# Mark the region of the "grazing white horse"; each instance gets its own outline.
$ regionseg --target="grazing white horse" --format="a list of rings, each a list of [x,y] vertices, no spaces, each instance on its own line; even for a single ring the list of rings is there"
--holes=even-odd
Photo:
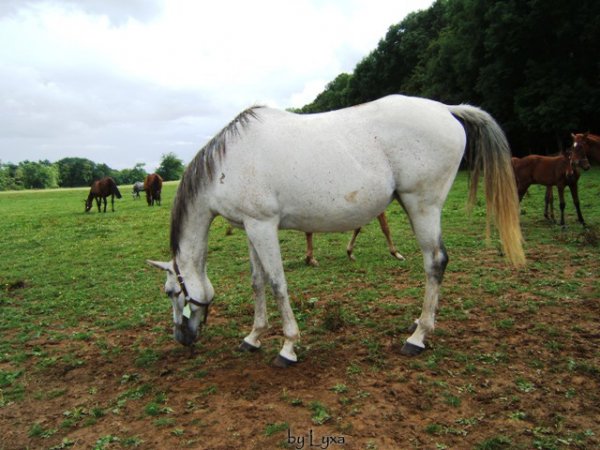
[[[172,212],[170,242],[173,259],[168,262],[147,261],[167,272],[165,290],[173,305],[174,337],[185,346],[194,344],[215,292],[206,272],[208,232],[214,218],[219,215],[247,232],[255,303],[254,325],[239,349],[252,351],[261,347],[261,336],[268,328],[264,287],[271,286],[282,317],[284,342],[274,365],[287,366],[298,361],[293,347],[299,336],[299,330],[290,305],[278,239],[278,229],[293,229],[305,232],[334,232],[355,230],[380,215],[395,198],[406,211],[423,254],[426,277],[424,305],[414,331],[402,347],[401,354],[417,355],[425,348],[425,338],[433,331],[439,289],[448,259],[441,235],[441,210],[457,172],[468,141],[467,156],[472,166],[470,202],[474,201],[480,172],[484,174],[489,217],[494,217],[506,257],[516,266],[524,263],[519,217],[519,205],[508,145],[502,130],[489,114],[475,107],[466,105],[450,106],[425,99],[394,95],[358,106],[327,113],[300,115],[265,107],[252,107],[241,113],[200,151],[190,163],[179,185]]]

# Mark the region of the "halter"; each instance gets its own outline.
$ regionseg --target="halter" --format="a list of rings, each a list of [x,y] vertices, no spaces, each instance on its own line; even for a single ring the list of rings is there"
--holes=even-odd
[[[184,308],[190,303],[200,307],[205,307],[205,312],[203,320],[203,323],[206,324],[208,315],[209,309],[211,302],[203,303],[198,300],[191,298],[186,287],[184,279],[180,271],[175,259],[173,259],[173,264],[175,272],[180,289],[180,291],[174,294],[177,295],[183,293],[184,297]]]

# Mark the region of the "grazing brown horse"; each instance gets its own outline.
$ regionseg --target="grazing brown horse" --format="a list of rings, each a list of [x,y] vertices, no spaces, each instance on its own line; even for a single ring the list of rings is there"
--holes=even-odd
[[[391,255],[399,260],[403,260],[405,259],[396,249],[391,238],[389,226],[384,212],[377,216],[382,231],[386,239]],[[315,267],[319,265],[313,254],[313,242],[312,237],[313,233],[306,233],[307,248],[305,260],[306,264]],[[349,258],[354,261],[355,257],[352,255],[356,239],[362,228],[355,229],[352,237],[347,247],[347,253]]]
[[[146,176],[144,183],[144,188],[146,195],[148,206],[154,206],[155,201],[160,207],[161,201],[162,179],[160,175],[154,173]]]
[[[104,178],[94,181],[91,187],[88,197],[85,201],[85,212],[89,212],[92,207],[93,201],[95,198],[98,209],[98,212],[101,212],[101,200],[104,204],[104,212],[106,212],[107,204],[107,197],[110,196],[111,200],[112,211],[114,212],[114,199],[115,195],[118,199],[122,198],[121,194],[114,180],[110,177],[104,177]]]
[[[519,201],[521,200],[531,184],[539,184],[547,186],[547,191],[545,197],[545,217],[550,220],[554,220],[552,201],[552,186],[558,186],[561,214],[561,225],[564,226],[564,211],[565,207],[564,192],[565,187],[569,187],[578,216],[578,220],[581,224],[585,223],[581,213],[577,187],[577,182],[579,175],[577,168],[588,170],[590,166],[582,146],[574,146],[564,151],[558,156],[552,156],[530,155],[523,158],[511,158],[518,189]]]

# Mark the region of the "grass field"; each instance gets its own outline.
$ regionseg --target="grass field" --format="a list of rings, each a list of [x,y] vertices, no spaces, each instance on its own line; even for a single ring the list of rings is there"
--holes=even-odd
[[[125,448],[309,448],[309,443],[332,449],[444,448],[509,449],[588,449],[600,447],[600,169],[595,167],[580,178],[581,211],[589,225],[585,231],[577,222],[571,199],[567,199],[567,229],[547,223],[543,217],[543,188],[534,185],[522,203],[522,225],[529,265],[514,271],[499,256],[497,241],[484,242],[484,205],[479,204],[470,216],[465,216],[466,174],[459,174],[443,212],[443,230],[450,261],[442,289],[437,327],[426,352],[412,360],[399,355],[395,346],[407,337],[405,329],[420,313],[424,282],[421,256],[404,213],[395,203],[387,210],[395,244],[407,260],[401,263],[390,257],[376,220],[364,228],[355,247],[356,262],[350,262],[344,253],[349,233],[315,235],[315,254],[321,265],[316,268],[304,266],[304,236],[297,232],[281,232],[280,239],[291,299],[302,333],[298,366],[283,371],[269,366],[281,345],[281,325],[274,302],[269,299],[271,329],[258,354],[239,354],[234,349],[251,328],[253,313],[247,246],[242,230],[226,236],[226,223],[218,218],[211,229],[208,273],[217,293],[213,311],[194,355],[171,339],[171,306],[161,290],[165,275],[145,264],[145,259],[169,260],[169,216],[177,184],[165,184],[162,207],[149,208],[143,199],[133,201],[129,186],[122,186],[123,199],[116,201],[115,212],[84,214],[84,189],[0,193],[0,449]]]

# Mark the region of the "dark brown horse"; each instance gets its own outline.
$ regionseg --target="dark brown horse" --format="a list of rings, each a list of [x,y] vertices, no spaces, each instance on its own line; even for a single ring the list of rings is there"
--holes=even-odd
[[[148,206],[154,206],[155,201],[160,207],[161,201],[162,179],[160,175],[154,173],[146,176],[144,183],[144,188],[146,195]]]
[[[552,186],[557,186],[559,194],[561,214],[561,225],[564,226],[564,211],[565,207],[564,192],[565,187],[569,187],[577,213],[579,222],[584,225],[584,220],[581,213],[577,187],[577,181],[579,177],[578,167],[588,171],[590,166],[582,146],[574,146],[564,151],[558,156],[552,156],[530,155],[523,158],[511,158],[518,189],[519,201],[523,198],[530,185],[539,184],[547,186],[547,191],[545,197],[545,217],[550,220],[554,220],[552,198]]]
[[[121,194],[114,180],[110,177],[105,177],[101,179],[94,181],[91,187],[87,200],[85,200],[85,212],[89,212],[92,207],[93,201],[95,198],[99,213],[101,210],[101,200],[104,204],[104,212],[106,212],[107,204],[107,197],[110,196],[111,200],[112,211],[114,212],[114,197],[121,198]]]
[[[385,237],[391,255],[399,260],[403,260],[405,259],[396,249],[391,238],[389,226],[384,212],[377,216],[382,231]],[[315,267],[319,265],[313,254],[313,242],[312,237],[313,233],[306,233],[307,248],[305,260],[306,264]],[[352,237],[347,247],[347,252],[348,256],[351,260],[355,260],[353,254],[353,250],[356,239],[362,228],[355,229]]]

